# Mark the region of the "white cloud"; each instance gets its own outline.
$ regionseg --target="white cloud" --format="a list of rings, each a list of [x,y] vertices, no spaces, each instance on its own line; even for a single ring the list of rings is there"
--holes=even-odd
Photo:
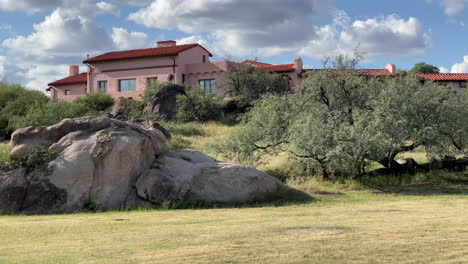
[[[117,49],[121,50],[130,49],[147,48],[153,46],[151,40],[145,33],[141,32],[129,32],[123,28],[113,28],[112,35],[112,39]]]
[[[90,1],[92,0],[0,0],[0,10],[15,11],[23,11],[28,13],[32,13],[47,9],[61,9],[63,13],[68,13],[76,15],[80,15],[90,17],[95,15],[108,13],[117,15],[120,13],[119,9],[115,6],[111,4],[104,1],[95,4]]]
[[[422,25],[418,19],[411,17],[407,20],[400,18],[396,15],[390,15],[380,18],[373,18],[365,20],[357,20],[350,24],[344,15],[342,11],[338,13],[340,19],[335,19],[333,24],[314,28],[317,37],[310,40],[299,52],[302,55],[317,58],[338,53],[351,53],[356,48],[366,53],[366,58],[372,58],[386,56],[416,56],[424,54],[432,45],[432,39],[429,33],[424,31]]]
[[[10,80],[18,81],[33,89],[44,89],[48,83],[67,76],[69,64],[79,64],[86,58],[86,54],[94,55],[112,50],[147,47],[151,42],[146,34],[139,32],[129,32],[122,28],[114,28],[112,33],[92,21],[93,14],[89,12],[88,16],[80,15],[82,10],[67,9],[57,8],[40,23],[33,25],[34,31],[28,36],[17,36],[3,40],[2,45],[6,50],[9,71],[4,71],[3,75]]]
[[[154,0],[111,0],[109,1],[117,3],[120,4],[127,5],[142,6],[150,3]]]
[[[154,2],[149,6],[129,15],[129,19],[146,26],[171,30],[177,30],[198,36],[205,35],[211,40],[213,51],[220,55],[231,55],[238,58],[251,56],[273,56],[288,52],[298,53],[302,55],[317,58],[339,52],[351,52],[357,45],[362,50],[367,52],[369,58],[384,56],[415,56],[423,54],[431,47],[432,40],[430,34],[426,32],[418,19],[411,17],[407,19],[400,18],[396,15],[391,15],[384,17],[352,21],[345,11],[333,9],[334,1],[270,0],[248,1],[232,0],[159,0]],[[319,14],[334,15],[332,24],[321,26],[313,25]],[[212,8],[207,10],[207,6]]]
[[[332,9],[334,0],[292,0],[288,1],[280,0],[260,0],[252,1],[230,0],[159,0],[154,2],[149,6],[129,15],[129,19],[146,26],[171,30],[175,29],[187,33],[196,35],[206,33],[213,39],[218,50],[229,55],[240,56],[255,54],[260,48],[268,51],[273,54],[278,50],[305,42],[315,33],[309,30],[314,21],[322,14],[328,14]]]
[[[101,12],[110,14],[119,15],[120,15],[120,9],[115,6],[109,3],[102,1],[97,3],[96,2],[96,6],[101,10]]]
[[[451,68],[451,72],[454,73],[468,73],[468,56],[464,56],[463,61],[463,62],[458,63],[454,64]]]
[[[0,82],[3,79],[5,71],[5,66],[4,66],[6,61],[6,57],[4,56],[0,56]]]
[[[468,2],[468,0],[439,0],[440,2],[440,4],[444,9],[445,14],[450,17],[456,16],[464,10],[465,6]]]
[[[449,73],[449,70],[447,68],[443,67],[437,67],[439,68],[439,72],[442,73]]]

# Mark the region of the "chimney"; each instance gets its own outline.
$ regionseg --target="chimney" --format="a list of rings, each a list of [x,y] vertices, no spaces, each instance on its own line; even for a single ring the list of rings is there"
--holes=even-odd
[[[170,40],[166,41],[161,41],[157,42],[157,46],[158,48],[161,47],[169,47],[176,46],[176,41]]]
[[[79,74],[79,66],[77,65],[71,65],[69,69],[70,76],[74,76]]]
[[[294,68],[298,71],[302,71],[303,69],[303,62],[301,58],[299,57],[295,59],[294,62]]]
[[[396,68],[395,64],[387,64],[385,68],[387,70],[393,75],[396,74]]]

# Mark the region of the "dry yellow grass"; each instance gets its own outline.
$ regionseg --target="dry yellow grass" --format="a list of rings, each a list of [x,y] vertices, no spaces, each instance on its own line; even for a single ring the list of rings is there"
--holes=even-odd
[[[349,193],[347,198],[331,202],[321,202],[294,206],[232,209],[114,212],[104,213],[45,216],[0,216],[0,263],[269,263],[468,263],[468,200],[463,196],[400,197],[366,194]]]

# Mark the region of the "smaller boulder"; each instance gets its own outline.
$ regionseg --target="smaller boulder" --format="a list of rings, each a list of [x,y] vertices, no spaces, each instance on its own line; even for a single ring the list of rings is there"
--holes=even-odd
[[[168,85],[161,88],[152,98],[147,104],[144,109],[145,113],[153,115],[161,119],[166,121],[171,120],[175,117],[177,110],[176,100],[178,95],[186,95],[186,93],[183,86],[173,84],[172,85]]]
[[[27,171],[23,168],[21,168],[6,172],[0,172],[0,213],[16,213],[22,208],[25,197],[27,192],[28,186],[28,182],[25,177]]]

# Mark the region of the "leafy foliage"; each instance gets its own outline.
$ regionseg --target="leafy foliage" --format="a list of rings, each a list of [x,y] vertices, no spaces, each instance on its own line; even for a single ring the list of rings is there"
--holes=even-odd
[[[47,103],[42,105],[35,105],[30,108],[29,109],[24,116],[18,117],[13,120],[11,127],[15,129],[30,126],[43,126],[52,125],[57,123],[66,118],[72,118],[89,115],[95,114],[95,111],[89,108],[85,104],[75,103],[71,103],[63,101],[51,101]]]
[[[57,157],[57,154],[51,151],[46,148],[36,148],[28,155],[23,156],[19,157],[10,157],[0,165],[0,169],[5,170],[12,170],[18,168],[25,168],[27,172],[31,172],[39,168],[44,165],[53,160]]]
[[[87,94],[84,96],[79,97],[73,101],[77,104],[82,104],[89,108],[90,109],[97,112],[106,110],[107,109],[114,104],[114,100],[109,94],[98,92],[100,93],[95,93]]]
[[[196,121],[201,122],[213,120],[219,120],[222,116],[223,99],[222,99],[202,90],[197,88],[187,87],[186,90],[186,95],[177,95],[177,109],[176,118],[178,121],[185,122]]]
[[[240,100],[246,104],[249,104],[258,99],[263,95],[268,94],[283,94],[289,92],[290,88],[288,78],[282,75],[273,73],[269,73],[256,70],[251,65],[246,64],[239,67],[230,67],[224,76],[224,83],[229,94],[238,96]]]
[[[309,73],[300,89],[300,94],[289,94],[278,96],[267,96],[255,103],[242,126],[226,141],[219,146],[236,157],[255,158],[261,151],[276,152],[286,151],[307,164],[311,172],[321,174],[324,178],[335,177],[356,177],[364,174],[371,161],[377,162],[388,168],[394,168],[400,165],[394,160],[398,153],[414,149],[419,146],[423,146],[437,154],[452,152],[450,134],[462,147],[456,150],[465,149],[468,134],[459,132],[464,129],[468,132],[468,122],[462,122],[468,115],[466,107],[468,100],[449,91],[446,87],[430,82],[421,83],[416,77],[410,76],[372,78],[360,75],[354,70],[335,71],[323,70]],[[456,115],[457,110],[462,114]]]
[[[13,123],[17,119],[22,116],[26,115],[26,114],[32,106],[41,106],[45,104],[49,101],[48,97],[40,91],[27,90],[19,85],[13,84],[9,84],[5,82],[0,82],[0,139],[8,139],[16,127]]]
[[[438,67],[428,64],[424,62],[419,62],[414,65],[413,68],[408,71],[408,73],[413,74],[417,74],[434,73],[439,73],[440,71]]]

